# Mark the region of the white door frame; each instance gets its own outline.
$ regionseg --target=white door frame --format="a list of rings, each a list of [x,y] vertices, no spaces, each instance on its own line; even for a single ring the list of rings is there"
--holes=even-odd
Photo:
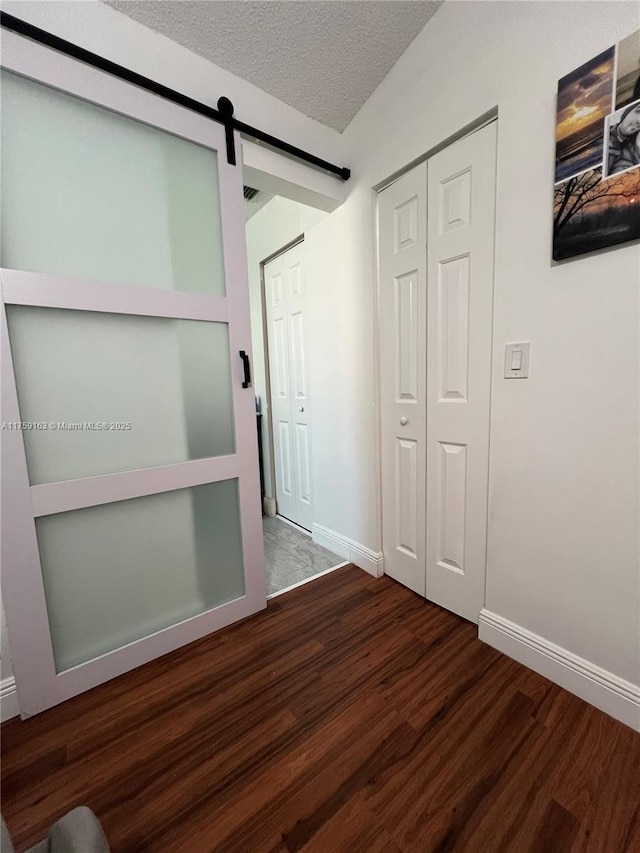
[[[222,297],[87,281],[2,269],[2,408],[4,421],[21,422],[4,305],[11,304],[222,322],[229,325],[236,445],[236,454],[30,487],[21,430],[2,432],[3,593],[13,664],[23,718],[27,717],[266,607],[266,590],[260,518],[258,460],[252,389],[242,389],[243,370],[238,351],[252,352],[245,245],[242,166],[227,165],[224,127],[210,120],[73,59],[9,32],[3,32],[2,64],[5,69],[191,141],[218,151],[222,235],[227,295]],[[245,595],[63,672],[56,674],[34,519],[40,516],[234,478],[238,481],[246,591]]]
[[[380,343],[381,333],[381,288],[380,265],[380,237],[378,229],[378,216],[379,194],[417,166],[427,161],[436,154],[460,140],[499,120],[499,116],[497,107],[483,114],[453,134],[447,137],[429,149],[425,153],[374,185],[371,190],[373,201],[373,220],[376,274],[374,349],[375,367],[374,374],[375,394],[374,401],[376,450],[377,508],[378,528],[380,532],[380,549],[383,553],[382,531],[383,525],[382,493],[383,495],[382,458],[383,439],[382,430],[382,392],[381,347]],[[489,428],[489,464],[491,457],[491,422]],[[487,502],[489,497],[491,471],[487,479]],[[489,511],[488,507],[486,522],[486,531],[488,541]],[[490,381],[490,400],[493,392],[491,374]],[[380,573],[386,574],[383,559]]]

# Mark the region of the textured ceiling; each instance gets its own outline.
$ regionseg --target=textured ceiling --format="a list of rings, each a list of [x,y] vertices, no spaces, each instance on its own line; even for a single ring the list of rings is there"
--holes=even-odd
[[[264,90],[309,116],[339,131],[343,130],[438,8],[442,1],[407,0],[300,0],[296,1],[256,0],[102,0],[107,4]]]

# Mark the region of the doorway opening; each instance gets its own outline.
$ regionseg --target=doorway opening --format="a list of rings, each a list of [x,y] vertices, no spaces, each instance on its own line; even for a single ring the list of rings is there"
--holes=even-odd
[[[245,185],[245,218],[254,364],[252,374],[260,457],[265,565],[268,598],[345,564],[343,558],[314,541],[314,472],[322,462],[314,451],[314,436],[324,429],[321,419],[314,419],[314,374],[322,368],[322,347],[330,344],[313,333],[319,293],[309,269],[315,249],[313,233],[330,214],[291,199]]]

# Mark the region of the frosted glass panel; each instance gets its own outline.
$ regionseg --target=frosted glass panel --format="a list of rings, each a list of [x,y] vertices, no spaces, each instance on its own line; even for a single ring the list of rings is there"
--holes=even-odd
[[[245,594],[237,480],[226,481],[38,518],[36,522],[41,564],[56,666],[58,673]]]
[[[23,430],[30,481],[33,485],[235,453],[235,444],[228,325],[221,323],[6,305],[21,420],[36,426]]]
[[[217,155],[213,151],[8,72],[1,73],[2,181],[1,265],[6,268],[165,289],[225,295]]]

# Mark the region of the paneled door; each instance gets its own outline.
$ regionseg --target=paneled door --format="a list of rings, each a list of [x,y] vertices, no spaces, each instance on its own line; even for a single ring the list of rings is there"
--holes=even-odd
[[[242,351],[251,356],[241,168],[227,165],[224,129],[205,118],[10,33],[3,33],[2,109],[2,517],[3,595],[22,716],[29,716],[263,608],[266,604],[253,389],[246,385]]]
[[[496,187],[496,122],[441,151],[378,194],[383,549],[385,572],[423,596],[476,623],[484,603],[488,489],[495,195]]]
[[[311,462],[311,399],[309,389],[306,334],[306,297],[303,258],[303,244],[299,243],[265,264],[264,268],[270,384],[271,417],[274,451],[277,513],[310,531],[313,521]]]
[[[422,164],[409,172],[380,194],[378,200],[379,234],[379,284],[380,348],[382,505],[384,572],[421,595],[425,595],[425,512],[426,322],[426,165]]]
[[[426,594],[429,599],[476,623],[484,603],[486,564],[494,262],[497,121],[444,149],[428,161],[428,209],[427,404],[427,553]]]

